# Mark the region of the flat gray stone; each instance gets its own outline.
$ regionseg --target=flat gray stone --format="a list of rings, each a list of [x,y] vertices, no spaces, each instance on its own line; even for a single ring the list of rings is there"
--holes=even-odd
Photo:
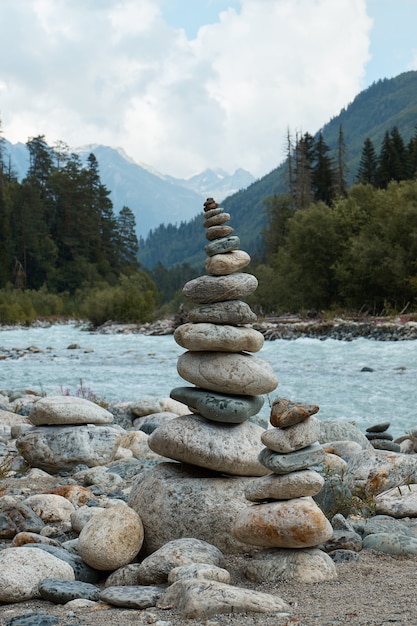
[[[202,223],[204,228],[209,228],[213,226],[220,225],[230,221],[230,214],[226,212],[220,211],[213,215],[205,215],[206,220]],[[218,208],[213,210],[218,211]]]
[[[137,585],[133,586],[118,586],[105,588],[100,594],[100,600],[107,603],[115,606],[136,609],[144,609],[150,607],[155,607],[157,602],[164,592],[166,588],[155,586],[142,586]]]
[[[230,573],[227,570],[217,566],[205,563],[192,563],[190,564],[176,567],[169,572],[168,577],[168,583],[172,584],[178,580],[197,579],[213,580],[229,584],[231,579]]]
[[[396,518],[417,517],[417,484],[404,485],[392,490],[380,493],[376,498],[376,512],[379,514],[384,514]]]
[[[94,601],[99,601],[100,589],[94,585],[85,582],[75,581],[65,581],[59,578],[48,578],[41,581],[38,588],[42,598],[55,604],[64,604],[72,600],[80,598],[86,599]]]
[[[220,325],[211,323],[186,323],[176,328],[174,332],[174,338],[177,344],[188,350],[195,351],[206,351],[239,352],[244,351],[253,352],[257,352],[263,347],[264,341],[263,335],[259,332],[252,328],[245,326]]]
[[[199,387],[216,392],[250,396],[268,394],[278,386],[278,380],[270,364],[254,356],[244,353],[201,352],[193,352],[189,351],[179,356],[177,363],[177,369],[180,376],[187,381]]]
[[[198,413],[207,419],[218,422],[235,423],[242,423],[259,412],[264,404],[264,399],[261,395],[255,396],[248,396],[217,393],[200,388],[192,387],[176,387],[171,392],[171,397],[180,402],[192,408],[194,412]]]
[[[212,276],[204,275],[187,282],[184,286],[182,292],[185,297],[198,304],[206,304],[228,300],[234,300],[244,298],[250,295],[256,290],[258,283],[256,277],[251,274],[238,272],[227,276]]]
[[[195,323],[204,322],[209,322],[217,324],[249,324],[255,322],[257,318],[256,314],[252,311],[247,303],[239,300],[231,300],[229,301],[217,302],[200,306],[189,311],[188,316],[188,320]]]
[[[234,228],[225,224],[222,225],[212,226],[206,229],[205,235],[207,240],[212,241],[220,238],[224,238],[230,236],[234,232]]]
[[[271,471],[277,474],[284,474],[305,469],[312,466],[320,464],[324,460],[325,454],[320,444],[313,444],[299,451],[286,454],[277,453],[265,448],[260,453],[259,458],[260,462]]]
[[[200,580],[182,580],[176,582],[168,588],[157,603],[158,608],[170,608],[174,607],[182,612],[183,617],[190,619],[207,618],[214,615],[223,614],[252,612],[263,613],[275,612],[278,618],[282,612],[290,611],[290,606],[277,596],[249,589],[244,589],[216,581]]]
[[[212,256],[216,254],[227,253],[227,252],[239,249],[240,245],[240,240],[238,236],[232,235],[233,236],[226,237],[219,239],[213,241],[205,246],[204,250],[208,256]]]
[[[38,400],[33,405],[29,415],[30,422],[36,426],[45,425],[66,425],[97,424],[104,425],[113,423],[113,415],[107,410],[93,402],[86,399],[68,396],[49,396]]]
[[[197,414],[193,414],[186,416],[180,416],[160,426],[149,436],[148,443],[150,449],[162,456],[222,473],[241,476],[261,476],[267,473],[264,466],[258,461],[258,456],[262,448],[260,437],[263,431],[261,427],[251,422],[246,421],[240,424],[229,424],[210,421]]]
[[[316,496],[321,490],[324,483],[324,479],[318,472],[311,470],[303,470],[279,475],[274,473],[255,479],[248,484],[245,490],[245,496],[249,501],[258,502],[269,500],[286,500],[306,496]]]
[[[393,535],[390,533],[381,533],[377,534],[371,534],[364,538],[363,543],[363,549],[370,549],[388,554],[403,556],[417,554],[417,537],[415,538],[404,535]]]

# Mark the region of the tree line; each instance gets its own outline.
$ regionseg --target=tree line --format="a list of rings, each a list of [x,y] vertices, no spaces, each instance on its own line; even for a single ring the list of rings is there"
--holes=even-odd
[[[0,288],[3,292],[0,298],[0,322],[16,315],[21,303],[26,301],[26,307],[34,309],[33,300],[28,304],[30,293],[42,291],[43,295],[62,294],[62,299],[48,299],[55,302],[70,301],[72,307],[88,302],[95,309],[98,299],[97,288],[107,303],[107,314],[117,313],[116,299],[122,300],[128,290],[138,312],[129,311],[128,317],[146,318],[158,303],[157,287],[137,262],[138,242],[135,230],[135,216],[127,205],[116,215],[109,197],[110,192],[100,180],[99,165],[95,156],[91,152],[85,164],[61,142],[52,148],[47,144],[44,135],[29,139],[26,145],[29,152],[29,167],[25,178],[19,182],[7,157],[4,138],[0,138]],[[25,292],[26,296],[14,294],[14,314],[10,307],[10,295],[13,290]],[[31,314],[22,312],[23,318]],[[36,299],[40,307],[39,293]]]

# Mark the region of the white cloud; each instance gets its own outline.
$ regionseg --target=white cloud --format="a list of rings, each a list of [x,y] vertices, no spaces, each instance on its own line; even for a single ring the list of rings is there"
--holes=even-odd
[[[241,0],[240,12],[230,8],[220,14],[219,22],[201,27],[195,39],[189,41],[182,29],[171,28],[163,21],[163,0],[35,0],[2,0],[2,22],[5,35],[0,39],[0,108],[4,134],[10,141],[26,141],[29,136],[44,134],[51,144],[60,138],[72,146],[88,143],[101,143],[121,147],[137,160],[149,163],[163,172],[186,177],[208,166],[220,166],[227,170],[244,167],[261,176],[281,162],[286,128],[314,132],[353,98],[361,88],[368,52],[370,23],[363,0]]]

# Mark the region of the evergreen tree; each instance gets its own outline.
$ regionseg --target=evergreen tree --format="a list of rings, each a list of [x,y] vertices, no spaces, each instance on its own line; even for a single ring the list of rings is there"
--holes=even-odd
[[[323,139],[322,133],[320,133],[317,140],[314,145],[314,155],[315,161],[312,170],[311,178],[314,201],[321,201],[330,206],[335,194],[333,161],[329,155],[330,149]]]
[[[129,207],[124,206],[121,210],[117,218],[117,229],[119,240],[121,264],[129,266],[132,269],[138,268],[138,259],[137,259],[139,248],[138,239],[136,233],[136,223],[134,214]]]
[[[346,197],[347,193],[347,186],[346,177],[348,173],[348,169],[346,162],[347,148],[344,139],[343,127],[340,124],[339,129],[337,149],[337,163],[335,173],[334,190],[337,196]]]
[[[400,181],[406,179],[406,160],[407,156],[405,146],[397,127],[394,127],[391,133],[387,130],[384,136],[378,161],[378,165],[376,178],[378,187],[382,188],[386,188],[391,181]]]
[[[364,184],[376,185],[376,181],[378,162],[378,158],[373,144],[370,138],[366,138],[363,147],[357,175],[358,182]]]
[[[410,140],[407,146],[407,179],[413,179],[417,177],[417,125],[416,127],[415,134]]]
[[[305,133],[304,135],[296,140],[295,155],[295,204],[297,209],[306,209],[313,200],[312,189],[312,168],[314,157],[314,138],[309,133]]]

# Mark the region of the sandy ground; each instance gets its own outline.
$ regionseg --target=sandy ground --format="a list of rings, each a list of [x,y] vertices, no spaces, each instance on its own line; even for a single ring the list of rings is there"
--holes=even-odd
[[[241,613],[213,616],[197,620],[187,620],[176,611],[151,608],[141,611],[110,607],[100,604],[93,608],[71,611],[67,608],[42,601],[36,601],[0,606],[0,625],[7,624],[10,619],[30,613],[42,613],[59,618],[57,624],[64,626],[114,626],[155,624],[159,626],[317,626],[361,625],[384,626],[393,624],[417,626],[417,556],[396,557],[363,550],[358,561],[337,564],[338,580],[312,584],[290,583],[254,585],[240,576],[240,565],[242,557],[227,557],[226,568],[232,573],[232,583],[239,586],[256,589],[277,595],[291,605],[291,615],[286,617],[270,614]],[[13,619],[13,626],[20,626]]]

